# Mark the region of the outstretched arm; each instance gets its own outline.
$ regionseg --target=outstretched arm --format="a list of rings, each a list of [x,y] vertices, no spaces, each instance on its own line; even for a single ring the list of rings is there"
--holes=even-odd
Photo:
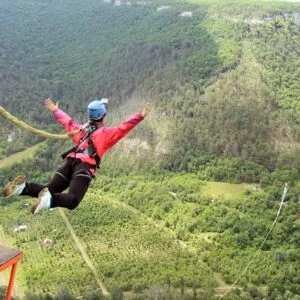
[[[105,152],[115,145],[118,141],[124,137],[136,126],[144,119],[149,112],[150,110],[148,103],[144,108],[141,113],[137,113],[130,118],[126,121],[115,127],[110,127],[106,128],[105,135],[105,144],[104,149],[105,147]]]
[[[54,103],[51,98],[47,98],[44,102],[45,106],[48,110],[52,112],[55,118],[65,129],[67,133],[73,133],[72,136],[72,140],[76,143],[80,142],[81,135],[79,134],[75,134],[74,136],[74,132],[78,132],[81,127],[81,125],[75,122],[74,121],[71,117],[60,109],[58,107],[58,102]]]
[[[146,117],[150,110],[150,108],[148,102],[144,107],[141,113],[138,113],[136,114],[128,120],[122,123],[117,127],[113,128],[114,130],[113,138],[115,143],[118,141],[126,135],[139,123]]]

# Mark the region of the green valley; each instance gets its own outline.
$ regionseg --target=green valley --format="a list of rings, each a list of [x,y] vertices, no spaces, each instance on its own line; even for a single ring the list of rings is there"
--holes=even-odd
[[[18,118],[36,128],[55,133],[64,132],[43,105],[44,99],[50,97],[59,102],[59,107],[83,125],[87,120],[87,104],[93,99],[108,98],[108,126],[115,125],[142,109],[146,102],[150,104],[151,112],[140,125],[103,157],[100,170],[79,207],[72,211],[58,209],[33,216],[28,209],[37,200],[24,197],[0,198],[0,243],[21,249],[25,256],[18,271],[14,300],[105,299],[151,299],[237,299],[300,300],[300,158],[300,105],[300,3],[296,1],[220,0],[170,0],[166,2],[155,0],[63,0],[2,0],[0,4],[0,104]],[[2,186],[19,174],[25,174],[29,182],[48,183],[61,161],[61,154],[71,147],[71,141],[48,140],[21,130],[0,115],[0,182]],[[286,199],[272,233],[264,240],[276,216],[285,183],[289,185]],[[18,232],[19,225],[26,225],[26,230]],[[4,294],[4,288],[0,285],[0,299]],[[250,261],[247,271],[242,273]]]

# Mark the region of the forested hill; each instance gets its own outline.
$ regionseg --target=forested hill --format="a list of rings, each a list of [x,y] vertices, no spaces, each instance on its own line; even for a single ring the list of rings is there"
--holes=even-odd
[[[299,51],[300,47],[299,30],[300,5],[296,3],[260,1],[167,1],[92,1],[84,2],[75,0],[57,1],[2,1],[0,5],[1,42],[0,47],[0,84],[1,105],[22,119],[40,127],[55,130],[52,117],[43,107],[42,100],[49,95],[60,101],[61,107],[79,120],[85,120],[86,106],[90,98],[104,96],[110,98],[111,122],[117,122],[143,106],[147,100],[152,106],[151,122],[145,123],[145,130],[151,134],[138,136],[158,150],[170,153],[163,166],[173,170],[186,170],[199,167],[198,157],[208,154],[219,157],[241,157],[272,170],[284,160],[284,164],[298,157],[299,121]],[[3,156],[22,148],[22,145],[35,143],[36,139],[26,135],[19,143],[15,140],[14,151],[10,145],[5,146]]]

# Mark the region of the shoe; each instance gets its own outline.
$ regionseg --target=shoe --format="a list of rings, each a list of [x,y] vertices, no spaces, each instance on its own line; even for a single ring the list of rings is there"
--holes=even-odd
[[[43,188],[38,195],[38,198],[39,202],[35,205],[32,206],[31,211],[33,214],[37,214],[40,210],[44,209],[48,209],[48,211],[51,207],[51,204],[52,196],[48,189],[49,188]]]
[[[6,184],[3,190],[3,193],[4,197],[8,197],[21,194],[25,187],[26,180],[26,176],[22,175],[21,175],[19,176],[18,176],[12,181]]]

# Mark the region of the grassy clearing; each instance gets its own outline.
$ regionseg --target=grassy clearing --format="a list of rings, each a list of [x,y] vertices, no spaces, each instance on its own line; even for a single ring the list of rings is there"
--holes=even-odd
[[[216,236],[220,233],[214,232],[205,232],[203,233],[199,233],[196,235],[200,238],[204,239],[207,243],[211,243],[214,236]]]
[[[203,188],[203,193],[212,196],[213,198],[220,199],[237,199],[241,197],[242,197],[245,192],[249,187],[249,185],[247,184],[235,184],[219,182],[211,182],[209,180]]]
[[[23,151],[13,154],[8,157],[1,160],[0,161],[0,169],[7,168],[17,163],[19,163],[26,159],[34,157],[35,154],[41,144],[42,143],[39,143]]]

